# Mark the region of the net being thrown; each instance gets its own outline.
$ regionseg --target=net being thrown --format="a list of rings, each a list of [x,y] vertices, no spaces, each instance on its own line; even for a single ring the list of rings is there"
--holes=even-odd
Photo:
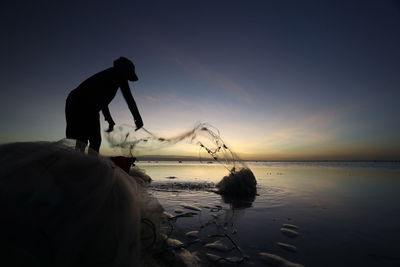
[[[105,132],[105,136],[112,148],[121,148],[125,154],[131,156],[138,151],[148,150],[157,150],[174,145],[179,143],[184,142],[197,146],[199,150],[199,158],[202,159],[202,154],[206,154],[210,158],[224,166],[230,173],[229,175],[224,177],[217,185],[221,194],[241,195],[243,194],[247,195],[256,193],[256,180],[253,173],[247,166],[222,139],[219,130],[213,126],[207,123],[197,123],[193,128],[173,137],[162,137],[144,128],[138,131],[132,126],[124,124],[115,127],[113,132]]]
[[[199,153],[200,161],[202,158],[202,153],[206,153],[210,157],[221,164],[231,172],[244,167],[248,167],[239,158],[225,143],[222,139],[218,129],[207,123],[198,123],[191,129],[176,136],[167,138],[159,136],[144,128],[138,131],[135,131],[134,127],[126,124],[116,126],[112,132],[105,132],[105,136],[112,148],[121,148],[125,154],[132,156],[136,151],[151,150],[157,150],[183,142],[189,143],[199,147]]]

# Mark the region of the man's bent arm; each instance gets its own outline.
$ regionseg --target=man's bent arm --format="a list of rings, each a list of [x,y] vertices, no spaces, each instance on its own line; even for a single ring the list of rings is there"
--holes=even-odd
[[[115,123],[112,118],[109,110],[108,106],[104,108],[103,107],[102,112],[106,121],[110,124],[116,125],[115,124]]]
[[[138,109],[135,101],[132,95],[127,81],[121,86],[121,90],[124,98],[134,118],[136,126],[138,126],[138,128],[142,128],[140,127],[144,125],[143,124],[142,119]]]

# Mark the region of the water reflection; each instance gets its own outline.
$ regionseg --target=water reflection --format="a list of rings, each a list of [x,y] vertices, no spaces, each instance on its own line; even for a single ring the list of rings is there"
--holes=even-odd
[[[221,195],[223,202],[230,205],[232,209],[243,209],[252,207],[252,205],[256,198],[256,195],[255,195],[248,197],[244,197],[238,198],[230,196],[227,196]]]
[[[286,255],[289,260],[300,262],[306,266],[322,266],[330,267],[343,265],[342,259],[347,258],[346,266],[390,266],[371,261],[365,252],[387,258],[396,254],[398,246],[398,227],[400,220],[397,204],[400,200],[400,168],[378,168],[373,164],[367,167],[351,164],[345,166],[312,164],[270,163],[256,166],[249,164],[257,180],[257,191],[259,195],[246,199],[222,196],[206,190],[183,190],[172,192],[152,191],[167,211],[174,214],[174,210],[183,203],[193,204],[203,208],[195,217],[178,219],[174,229],[173,237],[187,242],[191,241],[184,235],[189,231],[198,230],[201,243],[191,245],[190,251],[205,251],[204,242],[214,242],[215,239],[210,240],[209,235],[228,234],[250,257],[249,265],[262,266],[258,259],[260,250],[280,255]],[[217,164],[193,164],[183,163],[179,166],[163,164],[143,166],[155,182],[209,182],[218,183],[228,172]],[[279,229],[286,223],[298,225],[301,229],[299,237],[293,240],[283,235]],[[292,242],[300,250],[296,255],[286,254],[275,242]],[[221,208],[211,210],[202,206],[216,207],[218,204]],[[226,245],[231,246],[229,240],[221,239]],[[176,176],[176,179],[167,179],[166,176]],[[332,259],[332,251],[336,255]]]

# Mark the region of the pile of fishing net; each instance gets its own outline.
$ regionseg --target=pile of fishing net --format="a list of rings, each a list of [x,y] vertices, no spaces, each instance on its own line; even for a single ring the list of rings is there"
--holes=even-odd
[[[1,210],[0,231],[0,252],[1,262],[6,266],[138,266],[143,264],[146,250],[157,242],[161,227],[163,210],[160,204],[146,192],[143,186],[149,178],[143,173],[137,170],[129,175],[113,163],[110,159],[97,155],[89,155],[74,151],[73,144],[66,140],[58,142],[38,142],[5,144],[0,146],[0,206]]]

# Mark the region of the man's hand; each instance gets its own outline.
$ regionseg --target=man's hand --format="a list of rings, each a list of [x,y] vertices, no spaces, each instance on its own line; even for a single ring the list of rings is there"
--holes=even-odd
[[[111,122],[113,123],[109,123],[109,128],[105,131],[108,133],[112,132],[114,128],[115,123]]]
[[[135,131],[136,131],[143,127],[143,122],[141,118],[137,120],[135,120],[136,127]]]

